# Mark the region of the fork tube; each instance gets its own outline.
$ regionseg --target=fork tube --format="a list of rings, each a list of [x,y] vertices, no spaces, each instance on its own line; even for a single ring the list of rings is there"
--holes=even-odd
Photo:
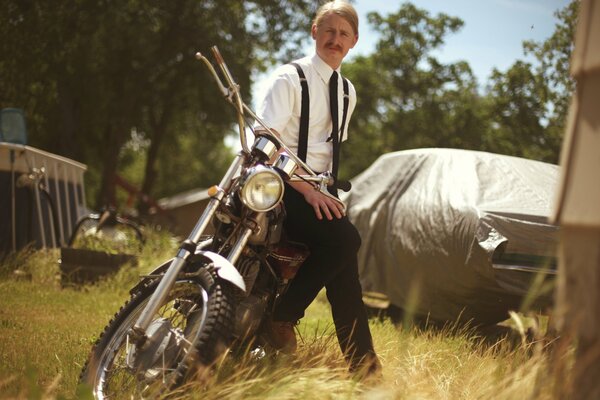
[[[138,318],[132,330],[134,331],[136,337],[139,338],[144,337],[154,315],[169,293],[181,269],[185,265],[186,261],[182,254],[186,250],[180,250],[177,256],[172,261],[170,265],[150,299],[148,303]]]
[[[252,233],[252,229],[246,228],[241,234],[238,240],[234,246],[229,253],[227,259],[231,264],[235,264],[242,251],[247,243],[249,238]]]
[[[200,238],[214,214],[220,202],[224,196],[223,190],[227,190],[229,187],[235,175],[242,164],[244,157],[242,153],[238,153],[219,185],[220,192],[214,197],[210,201],[207,205],[203,214],[188,237],[193,243],[199,243]]]
[[[135,338],[141,338],[145,336],[147,329],[152,321],[154,315],[160,307],[168,295],[173,286],[180,271],[186,263],[188,257],[192,254],[191,249],[182,246],[168,268],[146,306],[141,313],[132,329]],[[190,243],[197,244],[202,234],[206,228],[224,195],[223,189],[228,189],[233,178],[244,160],[243,154],[239,153],[232,163],[219,185],[220,190],[218,194],[212,198],[192,232],[184,243]]]

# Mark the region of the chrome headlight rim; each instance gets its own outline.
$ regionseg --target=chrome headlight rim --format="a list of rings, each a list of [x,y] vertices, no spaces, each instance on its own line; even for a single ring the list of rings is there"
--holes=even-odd
[[[245,174],[240,192],[240,198],[243,204],[252,210],[258,212],[265,212],[273,209],[282,201],[284,192],[284,182],[280,175],[273,169],[262,165],[258,165],[249,169]],[[271,190],[275,190],[275,192],[267,195],[268,199],[258,200],[257,198],[258,194],[261,190],[261,185],[264,186],[265,184],[269,185]],[[260,201],[265,201],[261,205]]]

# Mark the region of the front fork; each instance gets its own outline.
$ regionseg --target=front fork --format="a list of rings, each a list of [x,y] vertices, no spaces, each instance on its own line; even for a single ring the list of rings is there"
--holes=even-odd
[[[244,157],[243,153],[239,153],[236,157],[226,173],[218,187],[218,191],[213,196],[209,202],[193,230],[184,242],[162,278],[158,286],[150,298],[148,303],[144,308],[129,333],[130,338],[136,345],[142,345],[147,337],[146,332],[152,321],[154,316],[167,297],[181,271],[186,264],[190,256],[194,254],[198,242],[214,215],[225,194],[224,188],[229,188],[235,175],[243,163]],[[252,230],[247,227],[236,244],[228,259],[231,264],[234,264],[248,240]]]

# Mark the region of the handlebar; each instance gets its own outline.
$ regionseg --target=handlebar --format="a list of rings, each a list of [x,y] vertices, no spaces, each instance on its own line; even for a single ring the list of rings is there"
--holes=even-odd
[[[244,103],[242,102],[239,87],[233,79],[217,47],[213,45],[212,50],[214,55],[227,82],[227,86],[223,84],[221,79],[210,61],[200,52],[196,52],[196,58],[204,63],[211,73],[219,89],[226,99],[237,109],[239,117],[240,132],[240,136],[242,147],[245,152],[249,153],[244,126],[243,116],[245,112],[259,123],[264,130],[266,135],[277,144],[278,148],[283,148],[288,155],[301,167],[312,176],[318,175],[309,167],[292,151],[285,145],[273,130]]]
[[[336,186],[337,184],[337,188],[345,192],[349,192],[351,190],[352,186],[351,182],[338,180]]]
[[[325,190],[325,186],[329,186],[334,184],[340,190],[346,192],[350,191],[352,187],[351,182],[347,181],[340,180],[334,181],[333,177],[329,174],[321,174],[314,176],[303,176],[293,177],[289,180],[294,181],[302,181],[316,183]]]
[[[247,141],[244,118],[245,113],[254,119],[264,130],[261,134],[267,136],[271,140],[276,143],[279,148],[284,150],[293,161],[300,167],[310,175],[292,179],[294,180],[302,180],[317,183],[321,192],[339,201],[336,197],[330,195],[326,190],[326,186],[332,183],[333,179],[327,175],[317,174],[291,150],[287,147],[273,130],[251,109],[242,101],[240,90],[240,86],[236,83],[223,58],[217,46],[213,46],[211,50],[218,65],[226,81],[226,86],[210,61],[200,52],[196,52],[196,58],[204,63],[207,67],[223,96],[236,108],[238,116],[238,123],[242,150],[248,155],[250,152]],[[335,183],[337,188],[344,191],[350,190],[351,186],[349,182],[339,180]]]

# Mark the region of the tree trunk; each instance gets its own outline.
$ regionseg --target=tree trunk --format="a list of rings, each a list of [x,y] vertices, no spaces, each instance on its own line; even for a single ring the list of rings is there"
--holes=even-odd
[[[597,309],[600,302],[600,229],[575,228],[566,226],[561,230],[561,240],[557,304],[557,311],[563,333],[576,338],[576,348],[575,364],[572,373],[572,384],[570,397],[574,399],[600,399],[600,386],[598,382],[600,375],[600,314]]]
[[[118,132],[127,132],[127,128],[123,127],[119,128],[118,127],[108,126],[106,130],[103,150],[102,163],[102,173],[101,184],[96,201],[96,208],[101,208],[105,206],[116,206],[116,194],[114,178],[116,173],[120,149],[124,143],[126,138],[122,137]]]
[[[65,82],[61,79],[59,79],[57,84],[58,100],[61,117],[61,128],[59,132],[60,138],[56,142],[58,147],[57,149],[57,153],[76,160],[81,160],[82,156],[80,148],[77,143],[77,139],[76,135],[78,127],[76,117],[79,113],[76,109],[76,103],[73,97],[73,93]]]
[[[144,178],[141,190],[142,195],[150,196],[157,177],[156,163],[158,156],[159,150],[166,134],[166,129],[171,113],[171,106],[166,104],[166,109],[162,112],[158,118],[154,117],[154,112],[150,111],[150,116],[152,131],[150,146],[148,151],[145,168]],[[147,215],[150,207],[149,203],[142,201],[138,201],[138,211],[140,215]]]

